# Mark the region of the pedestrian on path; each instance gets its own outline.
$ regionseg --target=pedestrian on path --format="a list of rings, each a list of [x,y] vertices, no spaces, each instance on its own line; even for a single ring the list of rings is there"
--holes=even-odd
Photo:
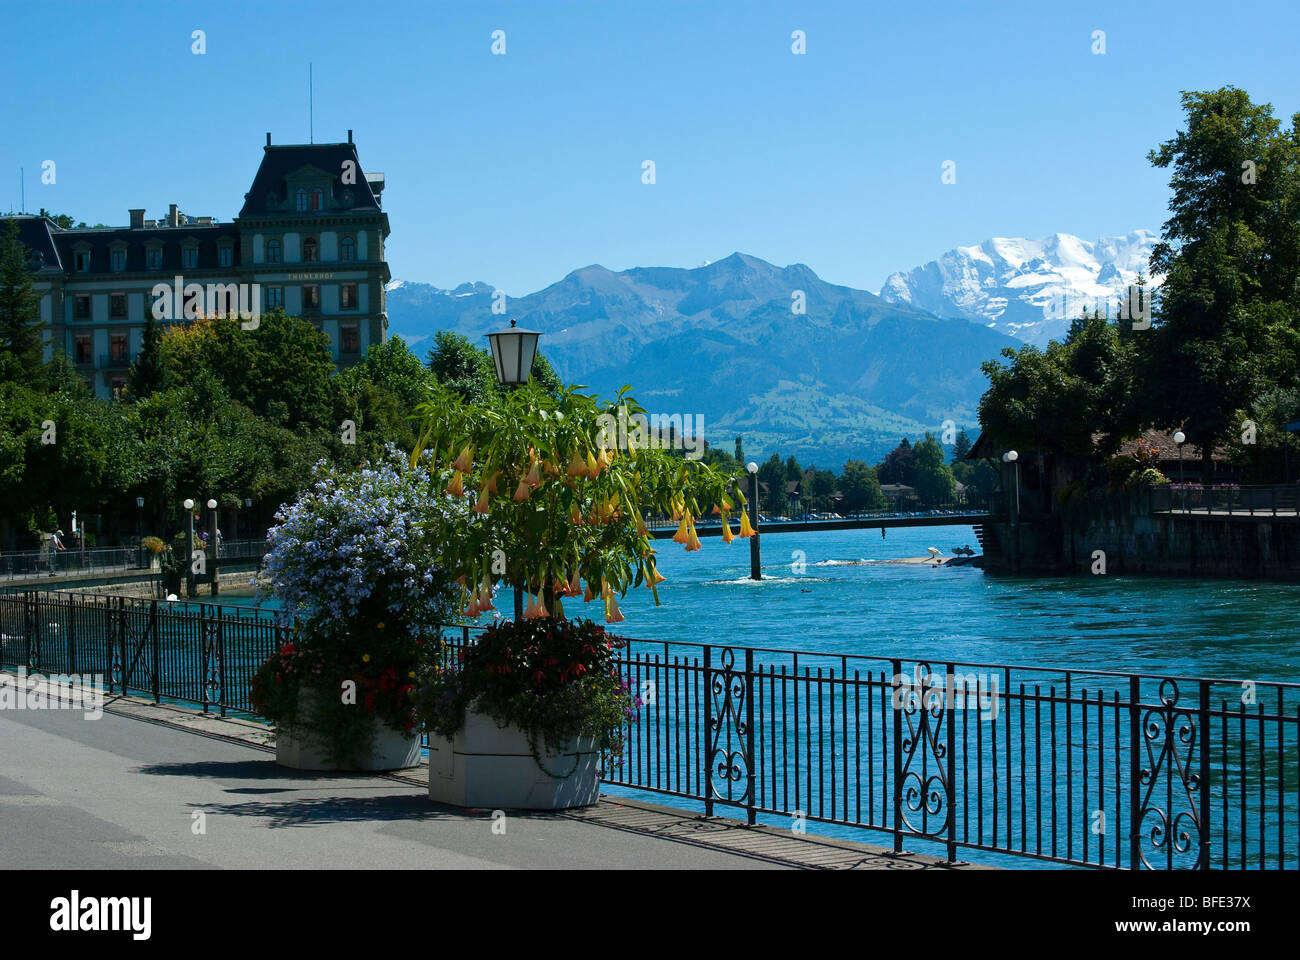
[[[52,577],[56,576],[57,561],[56,560],[57,555],[56,551],[61,551],[66,549],[61,539],[63,532],[61,529],[49,535],[48,552],[49,550],[49,576]]]

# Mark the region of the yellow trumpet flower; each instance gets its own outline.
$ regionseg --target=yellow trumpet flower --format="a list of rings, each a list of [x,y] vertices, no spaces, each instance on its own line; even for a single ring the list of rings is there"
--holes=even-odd
[[[534,488],[541,484],[540,465],[535,462],[524,481],[528,486]]]
[[[502,472],[498,469],[485,481],[484,488],[491,494],[497,494],[498,490],[496,481]]]
[[[463,496],[464,492],[463,483],[463,474],[458,470],[453,473],[453,478],[444,491],[452,497],[458,497]]]
[[[611,592],[608,596],[606,606],[606,622],[611,623],[623,622],[626,619],[619,609],[616,597]]]
[[[600,473],[600,468],[596,459],[589,451],[586,458],[587,473],[589,477],[594,478]]]
[[[472,471],[472,446],[467,444],[462,450],[459,456],[452,465],[453,469],[465,473]]]
[[[555,605],[554,616],[557,620],[561,620],[565,619],[565,615],[563,611],[561,600],[561,595],[557,594],[555,598],[554,605]]]
[[[680,522],[677,530],[672,538],[673,542],[684,544],[687,543],[689,538],[687,532],[688,522],[688,518],[683,517]]]
[[[722,540],[724,544],[732,543],[734,536],[729,525],[729,521],[724,513],[722,520]]]
[[[531,491],[527,483],[521,480],[518,487],[513,495],[512,500],[518,502],[530,499]]]
[[[581,592],[581,587],[578,568],[575,566],[574,570],[565,590],[565,595],[570,596],[578,596]]]
[[[489,514],[488,497],[486,489],[480,489],[478,497],[474,508],[474,511],[480,514],[485,515]]]
[[[742,512],[740,529],[738,536],[742,538],[748,538],[754,536],[755,532],[750,524],[749,518],[747,512]]]
[[[583,477],[587,475],[587,467],[585,462],[581,457],[576,450],[567,468],[566,473],[567,477]]]
[[[665,582],[666,578],[660,574],[655,563],[651,561],[647,564],[647,568],[649,575],[647,583],[655,586],[659,583]]]
[[[585,584],[584,602],[590,602],[596,597],[591,588],[591,581],[589,580]]]

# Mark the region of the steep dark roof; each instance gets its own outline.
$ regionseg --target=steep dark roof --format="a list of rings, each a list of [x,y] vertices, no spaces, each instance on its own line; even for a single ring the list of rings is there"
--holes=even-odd
[[[52,235],[59,228],[43,216],[29,215],[2,218],[6,221],[16,220],[19,228],[18,235],[20,242],[30,250],[32,255],[32,269],[37,272],[52,273],[62,272],[62,265],[59,258],[59,254]]]
[[[332,193],[327,206],[330,211],[378,211],[380,204],[362,169],[354,143],[300,145],[265,145],[263,158],[239,215],[244,218],[261,216],[271,213],[294,213],[293,199],[288,194],[286,179],[303,167],[313,167],[333,175]],[[347,160],[355,164],[356,183],[343,184],[342,178]],[[269,198],[273,195],[278,199],[272,204]]]
[[[187,241],[196,241],[198,246],[198,261],[196,269],[218,268],[218,241],[224,239],[233,241],[232,266],[239,267],[240,261],[239,231],[233,223],[134,228],[126,227],[55,230],[54,241],[60,252],[65,272],[72,276],[75,267],[74,250],[82,244],[90,245],[90,261],[88,273],[111,273],[111,249],[120,242],[126,245],[126,272],[146,272],[146,251],[148,247],[162,243],[161,266],[150,273],[182,270],[182,250]]]

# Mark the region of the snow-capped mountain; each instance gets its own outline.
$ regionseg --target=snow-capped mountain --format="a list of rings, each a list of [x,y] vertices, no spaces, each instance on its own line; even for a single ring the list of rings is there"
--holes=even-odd
[[[1136,230],[1124,235],[1089,242],[1061,232],[1037,241],[1020,238],[993,238],[977,245],[956,247],[936,260],[888,278],[879,293],[882,299],[945,317],[967,319],[1041,347],[1052,339],[1063,339],[1072,321],[1084,309],[1099,308],[1113,316],[1117,302],[1141,270],[1149,275],[1147,263],[1158,236],[1148,230]]]

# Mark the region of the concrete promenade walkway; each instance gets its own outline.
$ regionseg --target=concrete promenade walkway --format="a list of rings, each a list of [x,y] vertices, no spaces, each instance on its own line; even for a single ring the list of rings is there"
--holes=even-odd
[[[595,808],[561,813],[505,812],[505,833],[493,832],[492,810],[467,811],[433,804],[427,797],[427,766],[391,775],[312,774],[276,767],[266,726],[133,698],[111,697],[101,718],[87,719],[80,710],[0,710],[0,868],[556,868],[711,869],[796,868],[955,869],[939,860],[917,855],[896,856],[868,845],[808,836],[619,799],[604,798]]]

